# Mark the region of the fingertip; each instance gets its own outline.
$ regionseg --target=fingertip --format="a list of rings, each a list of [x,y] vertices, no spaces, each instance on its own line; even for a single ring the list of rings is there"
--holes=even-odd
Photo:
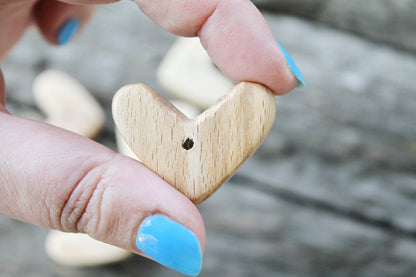
[[[229,77],[237,82],[249,81],[261,84],[267,87],[272,91],[274,95],[284,95],[303,85],[303,78],[299,70],[293,60],[285,50],[285,52],[280,48],[276,42],[271,40],[268,44],[258,45],[253,45],[251,49],[259,49],[259,51],[255,50],[250,50],[251,54],[247,52],[246,56],[251,56],[250,61],[244,60],[238,61],[241,65],[234,71],[235,67],[231,67],[227,64],[218,67],[229,76]],[[248,67],[247,64],[253,65]]]
[[[3,74],[1,68],[0,70],[0,112],[4,112],[8,113],[7,112],[5,105],[6,107],[6,93],[5,82]]]
[[[146,216],[142,216],[138,229],[134,230],[136,234],[133,243],[135,248],[139,251],[162,265],[189,276],[194,276],[198,275],[202,267],[202,259],[206,241],[205,227],[201,216],[196,206],[187,198],[149,170],[146,168],[141,177],[147,179],[142,184],[148,181],[152,187],[151,193],[144,186],[143,188],[147,193],[148,202],[143,202],[142,210]]]
[[[259,56],[259,65],[262,57],[263,62],[256,73],[256,79],[252,81],[266,85],[276,96],[284,95],[292,91],[297,88],[302,88],[305,83],[303,76],[300,71],[295,62],[281,44],[275,40],[270,40],[268,47],[264,46],[264,53]]]
[[[198,274],[202,265],[202,254],[204,250],[206,237],[204,224],[201,216],[196,206],[186,197],[142,164],[132,159],[118,155],[111,162],[106,173],[104,173],[102,178],[105,188],[105,192],[99,201],[99,206],[90,205],[91,209],[87,213],[100,216],[86,222],[81,230],[86,232],[95,238],[151,258],[163,265],[190,276],[194,276]]]
[[[172,269],[189,276],[197,276],[201,270],[202,264],[202,252],[200,243],[197,237],[190,229],[162,214],[156,214],[145,218],[140,226],[135,245],[142,252],[161,264]]]
[[[281,44],[277,41],[276,42],[277,44],[284,55],[287,62],[292,73],[298,81],[296,86],[297,88],[301,88],[304,87],[305,83],[303,76],[300,71],[296,64],[289,54]]]
[[[80,26],[80,22],[79,20],[75,18],[71,18],[60,26],[57,31],[57,41],[59,45],[64,45],[66,44],[74,37],[78,30]]]
[[[291,91],[298,85],[298,81],[291,69],[286,56],[275,41],[274,37],[261,13],[250,1],[235,0],[221,1],[214,11],[201,27],[199,34],[202,43],[209,54],[219,69],[233,80],[238,82],[247,81],[255,82],[265,85],[277,95],[282,95]]]
[[[78,5],[74,5],[52,0],[47,0],[45,1],[40,1],[36,6],[34,10],[36,23],[46,40],[52,44],[59,45],[65,45],[73,39],[82,27],[88,20],[93,12],[95,6]]]

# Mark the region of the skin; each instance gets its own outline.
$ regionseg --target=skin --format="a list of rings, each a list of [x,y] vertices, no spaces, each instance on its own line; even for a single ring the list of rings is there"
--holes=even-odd
[[[140,254],[134,247],[137,231],[143,219],[152,214],[161,213],[184,225],[195,233],[204,249],[205,245],[205,231],[203,221],[196,207],[185,197],[140,163],[120,155],[93,141],[64,130],[45,124],[11,116],[4,107],[6,98],[4,80],[0,69],[0,214],[48,228],[72,232],[84,232],[97,239]],[[220,69],[235,81],[253,81],[266,85],[277,94],[283,94],[292,90],[297,83],[261,14],[249,0],[135,0],[141,10],[164,29],[181,36],[199,36],[209,54]],[[0,0],[0,59],[5,56],[29,25],[36,24],[44,36],[52,45],[57,43],[56,35],[61,25],[70,18],[78,18],[84,25],[93,11],[91,4],[104,4],[116,1],[104,0]]]

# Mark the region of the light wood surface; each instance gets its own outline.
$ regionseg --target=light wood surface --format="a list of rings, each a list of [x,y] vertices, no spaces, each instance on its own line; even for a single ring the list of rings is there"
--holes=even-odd
[[[74,267],[86,267],[97,266],[114,263],[124,260],[131,256],[131,252],[96,240],[86,234],[76,233],[66,233],[54,230],[51,230],[48,234],[45,241],[45,250],[48,256],[55,262],[62,265]]]
[[[182,101],[178,100],[172,100],[171,103],[172,104],[179,110],[188,117],[191,118],[195,118],[201,113],[200,110],[192,105]],[[137,160],[140,161],[135,154],[127,144],[122,137],[119,131],[115,127],[115,135],[117,148],[119,153],[126,156]]]
[[[71,76],[61,71],[55,70],[48,70],[41,73],[35,80],[33,86],[33,94],[37,105],[41,111],[45,113],[46,117],[45,122],[89,138],[95,137],[103,127],[105,123],[105,114],[102,108],[98,102],[84,86]]]
[[[217,68],[202,45],[199,38],[195,37],[191,38],[187,38],[179,37],[166,54],[161,62],[157,72],[157,76],[158,82],[166,92],[177,98],[181,99],[198,107],[205,109],[213,105],[233,87],[234,83]]]
[[[155,91],[143,84],[137,84],[125,86],[118,91],[113,100],[113,114],[115,122],[123,138],[139,159],[148,167],[194,202],[199,203],[208,197],[224,183],[259,146],[269,131],[274,121],[276,109],[273,93],[261,85],[245,82],[237,85],[231,91],[198,117],[194,119],[189,119]],[[187,139],[193,143],[188,143],[189,151],[184,148]]]

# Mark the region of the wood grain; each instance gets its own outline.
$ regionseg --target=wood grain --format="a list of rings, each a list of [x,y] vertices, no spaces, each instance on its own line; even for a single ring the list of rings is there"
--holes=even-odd
[[[276,109],[274,97],[271,91],[261,85],[247,82],[243,82],[231,89],[229,93],[195,119],[189,119],[155,91],[143,84],[137,84],[125,86],[118,91],[113,100],[113,114],[115,122],[123,138],[137,156],[143,163],[166,181],[185,195],[195,203],[200,203],[208,197],[233,175],[245,160],[250,157],[262,142],[273,125]],[[193,144],[190,150],[184,149],[183,144],[187,139],[192,140]]]

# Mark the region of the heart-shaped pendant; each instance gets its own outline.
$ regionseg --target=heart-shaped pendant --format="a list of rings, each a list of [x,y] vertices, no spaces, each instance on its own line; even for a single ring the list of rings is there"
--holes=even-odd
[[[250,157],[259,146],[270,130],[274,122],[276,107],[274,96],[270,90],[258,84],[247,82],[241,82],[233,88],[213,106],[194,119],[189,119],[178,110],[164,98],[147,86],[142,84],[127,85],[119,90],[113,100],[113,116],[116,124],[123,138],[136,155],[144,164],[167,182],[185,195],[195,203],[200,203],[208,197],[233,175],[246,159]]]

